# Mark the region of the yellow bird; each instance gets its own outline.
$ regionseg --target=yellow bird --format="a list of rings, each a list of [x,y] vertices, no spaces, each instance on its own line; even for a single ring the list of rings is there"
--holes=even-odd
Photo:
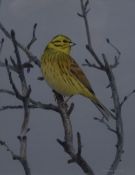
[[[70,55],[71,48],[76,44],[74,43],[73,43],[69,37],[62,35],[57,35],[50,41],[45,49],[43,54],[41,57],[41,70],[45,79],[50,87],[56,91],[60,94],[66,96],[71,96],[79,94],[88,98],[92,101],[105,118],[107,119],[111,116],[112,116],[111,112],[99,101],[94,92],[87,78],[80,67],[79,66],[76,62]]]

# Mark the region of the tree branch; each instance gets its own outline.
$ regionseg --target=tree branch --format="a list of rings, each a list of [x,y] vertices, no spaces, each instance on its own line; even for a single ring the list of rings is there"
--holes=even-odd
[[[91,62],[87,59],[85,59],[85,61],[86,63],[81,64],[84,66],[92,67],[100,70],[103,71],[103,67],[102,69],[101,67],[96,65],[97,64],[89,63]]]
[[[107,62],[106,56],[107,55],[103,54],[102,55],[104,62],[104,64],[102,63],[92,47],[92,45],[90,41],[88,40],[91,40],[90,35],[90,31],[88,23],[85,22],[86,20],[87,22],[87,16],[85,12],[84,14],[85,9],[84,0],[80,0],[82,12],[82,16],[81,17],[83,18],[85,23],[86,33],[88,44],[86,45],[86,49],[88,50],[95,60],[98,65],[99,66],[95,65],[93,66],[90,62],[90,66],[88,67],[93,67],[99,69],[99,68],[105,72],[108,78],[109,82],[109,87],[110,87],[112,92],[112,96],[114,107],[115,116],[114,118],[116,123],[115,128],[116,129],[111,128],[109,124],[105,122],[100,120],[103,124],[105,124],[108,129],[109,130],[114,133],[116,134],[117,140],[117,144],[115,157],[107,173],[107,175],[113,175],[115,172],[118,166],[120,161],[121,161],[121,157],[123,152],[123,124],[121,114],[121,105],[119,100],[119,96],[116,84],[114,75],[112,71],[112,68],[116,67],[118,65],[120,56],[121,54],[119,50],[111,43],[109,39],[106,40],[109,45],[114,49],[115,49],[118,55],[119,56],[115,56],[115,61],[113,65],[109,65],[108,60]],[[89,65],[89,62],[87,62],[87,65]]]
[[[29,129],[28,126],[30,114],[29,102],[31,90],[30,86],[28,86],[25,78],[24,71],[23,67],[22,66],[20,55],[17,44],[15,36],[15,33],[12,29],[11,33],[11,37],[13,45],[15,50],[15,54],[17,63],[12,59],[11,60],[12,63],[15,68],[17,68],[17,73],[19,77],[21,85],[21,90],[22,92],[20,93],[15,84],[13,80],[12,75],[9,69],[8,62],[6,59],[5,63],[7,70],[9,78],[10,83],[16,97],[21,101],[22,101],[24,112],[24,117],[21,129],[21,132],[19,137],[20,145],[20,154],[18,159],[22,165],[24,169],[26,175],[31,175],[31,174],[27,159],[27,133]],[[14,94],[9,91],[4,91],[12,95]],[[3,90],[2,92],[4,92]]]
[[[31,105],[28,106],[31,108],[38,108],[46,110],[52,110],[56,112],[60,112],[59,108],[53,104],[45,104],[39,101],[36,101],[31,98],[29,100],[31,104]],[[5,89],[0,89],[0,93],[6,94],[14,96],[16,96],[16,94],[12,91]],[[71,105],[68,112],[70,114],[71,113],[73,109],[71,108],[73,108],[73,104],[71,104]],[[4,108],[6,108],[5,111],[7,109],[4,105]]]
[[[73,143],[73,135],[72,126],[71,122],[70,117],[68,114],[68,108],[67,110],[68,105],[67,104],[66,105],[62,96],[55,92],[57,103],[60,110],[60,113],[63,125],[64,131],[64,141],[62,141],[59,139],[57,139],[58,143],[63,147],[66,153],[70,155],[71,159],[67,162],[69,163],[73,163],[74,162],[78,164],[85,174],[90,175],[94,175],[94,173],[91,168],[88,164],[83,158],[81,155],[81,143],[80,134],[77,135],[78,141],[78,153],[75,152],[75,149]]]
[[[26,54],[29,59],[30,62],[34,62],[36,65],[40,67],[40,63],[39,59],[30,52],[27,48],[27,47],[24,46],[17,41],[16,42],[17,47],[18,47]],[[8,32],[2,23],[0,23],[0,29],[5,35],[9,40],[12,40],[11,34]]]

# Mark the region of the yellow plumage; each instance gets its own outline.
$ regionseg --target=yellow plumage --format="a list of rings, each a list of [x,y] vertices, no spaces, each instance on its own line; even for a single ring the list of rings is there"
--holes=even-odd
[[[74,44],[71,40],[71,39],[63,35],[57,35],[50,41],[45,49],[43,54],[41,58],[41,69],[44,77],[50,87],[62,95],[66,96],[70,96],[78,94],[82,95],[90,99],[96,106],[104,116],[106,119],[110,116],[112,116],[112,115],[108,109],[100,102],[99,101],[95,95],[94,91],[93,91],[89,82],[87,78],[79,66],[76,62],[70,55],[71,47],[76,44]]]

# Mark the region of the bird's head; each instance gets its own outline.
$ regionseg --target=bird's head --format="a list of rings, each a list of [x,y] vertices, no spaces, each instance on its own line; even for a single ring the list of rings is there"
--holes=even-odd
[[[64,35],[55,35],[57,36],[53,37],[53,39],[48,43],[47,48],[54,49],[57,51],[59,51],[63,52],[67,54],[69,54],[71,50],[71,47],[75,45],[76,44],[72,42],[70,38]]]

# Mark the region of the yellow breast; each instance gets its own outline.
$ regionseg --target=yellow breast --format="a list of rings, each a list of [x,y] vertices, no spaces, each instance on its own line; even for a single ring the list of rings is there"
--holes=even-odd
[[[64,67],[62,63],[65,60],[61,57],[57,55],[53,55],[53,57],[51,53],[51,57],[48,53],[46,53],[42,56],[41,61],[41,69],[44,77],[50,87],[62,95],[67,96],[69,96],[74,95],[79,93],[78,91],[77,93],[76,82],[75,84],[74,80],[69,74],[68,70]]]

